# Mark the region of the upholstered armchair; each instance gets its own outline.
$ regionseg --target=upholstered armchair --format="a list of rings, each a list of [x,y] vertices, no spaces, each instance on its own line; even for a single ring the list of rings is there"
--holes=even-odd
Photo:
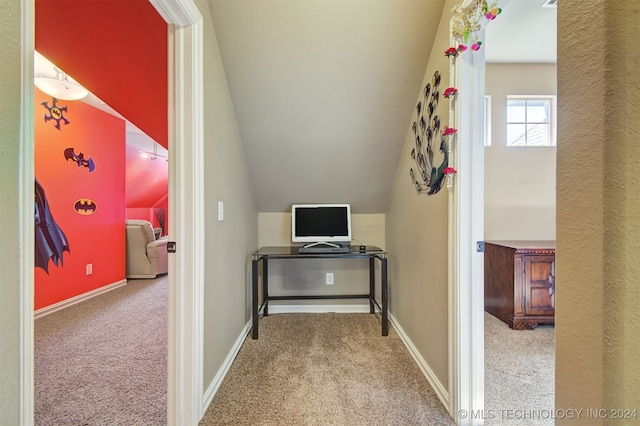
[[[145,220],[130,219],[126,221],[126,278],[154,278],[158,275],[168,273],[167,237],[156,239],[154,234],[154,230],[150,222]]]

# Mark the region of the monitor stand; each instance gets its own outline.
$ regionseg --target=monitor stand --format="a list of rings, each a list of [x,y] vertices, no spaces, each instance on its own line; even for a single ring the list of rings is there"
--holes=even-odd
[[[308,244],[307,244],[302,247],[307,248],[308,248],[320,245],[325,246],[333,247],[338,248],[340,247],[340,245],[327,242],[316,242]]]

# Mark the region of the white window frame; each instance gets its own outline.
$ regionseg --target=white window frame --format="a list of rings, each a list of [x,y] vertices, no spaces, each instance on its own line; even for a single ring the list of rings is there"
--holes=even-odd
[[[557,95],[507,95],[507,102],[505,106],[506,115],[505,128],[505,132],[507,132],[507,128],[510,123],[508,120],[508,105],[509,101],[524,101],[524,102],[536,100],[548,100],[550,105],[549,120],[549,133],[548,144],[544,145],[518,145],[510,145],[507,137],[505,141],[507,147],[512,148],[532,148],[557,147]],[[525,127],[528,124],[525,119]]]

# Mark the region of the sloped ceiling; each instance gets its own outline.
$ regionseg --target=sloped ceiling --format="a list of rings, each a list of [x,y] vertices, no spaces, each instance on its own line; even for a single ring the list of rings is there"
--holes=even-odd
[[[308,0],[208,0],[250,172],[258,210],[262,212],[288,212],[292,203],[312,202],[317,203],[351,203],[353,213],[380,213],[386,211],[395,172],[443,8],[444,0],[315,1]]]
[[[35,0],[35,49],[152,138],[166,148],[168,139],[168,128],[167,25],[149,1],[77,0]]]
[[[164,157],[157,156],[153,161],[153,155],[149,155],[141,156],[140,149],[136,144],[128,143],[126,149],[126,194],[125,207],[130,208],[149,208],[158,205],[166,200],[168,191],[168,164]]]
[[[246,155],[258,210],[262,212],[288,212],[292,203],[311,202],[349,202],[355,213],[378,213],[386,211],[394,175],[445,1],[440,0],[207,0],[216,33]],[[148,1],[70,0],[36,0],[36,48],[163,146],[167,146],[166,25]],[[555,35],[555,10],[539,10],[540,0],[511,1],[501,17],[487,28],[490,38],[492,25],[500,35],[487,44],[487,60],[495,62],[527,62],[517,52],[533,51],[534,45],[526,40],[504,45],[527,27]],[[526,6],[537,8],[524,14],[526,21],[518,21],[514,13]],[[553,24],[541,27],[536,19],[553,14]],[[518,23],[502,32],[501,21]],[[536,37],[535,52],[543,52],[538,47],[543,37]],[[137,87],[135,97],[122,87]],[[539,56],[531,62],[547,61]]]

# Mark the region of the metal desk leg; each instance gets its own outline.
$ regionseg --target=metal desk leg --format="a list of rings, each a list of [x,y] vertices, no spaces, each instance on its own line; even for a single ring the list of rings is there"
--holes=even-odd
[[[370,315],[375,313],[375,307],[373,299],[375,298],[375,258],[370,256],[369,261],[369,276],[370,280],[369,291]]]
[[[382,336],[388,336],[389,331],[388,320],[388,294],[387,259],[384,255],[381,259],[381,277],[382,317]]]
[[[252,328],[252,339],[258,339],[258,319],[259,321],[258,312],[259,308],[258,301],[258,264],[259,260],[257,256],[254,256],[252,263]]]
[[[268,292],[268,259],[264,258],[263,261],[263,295],[264,307],[263,314],[264,316],[268,316],[268,305],[269,301]]]

